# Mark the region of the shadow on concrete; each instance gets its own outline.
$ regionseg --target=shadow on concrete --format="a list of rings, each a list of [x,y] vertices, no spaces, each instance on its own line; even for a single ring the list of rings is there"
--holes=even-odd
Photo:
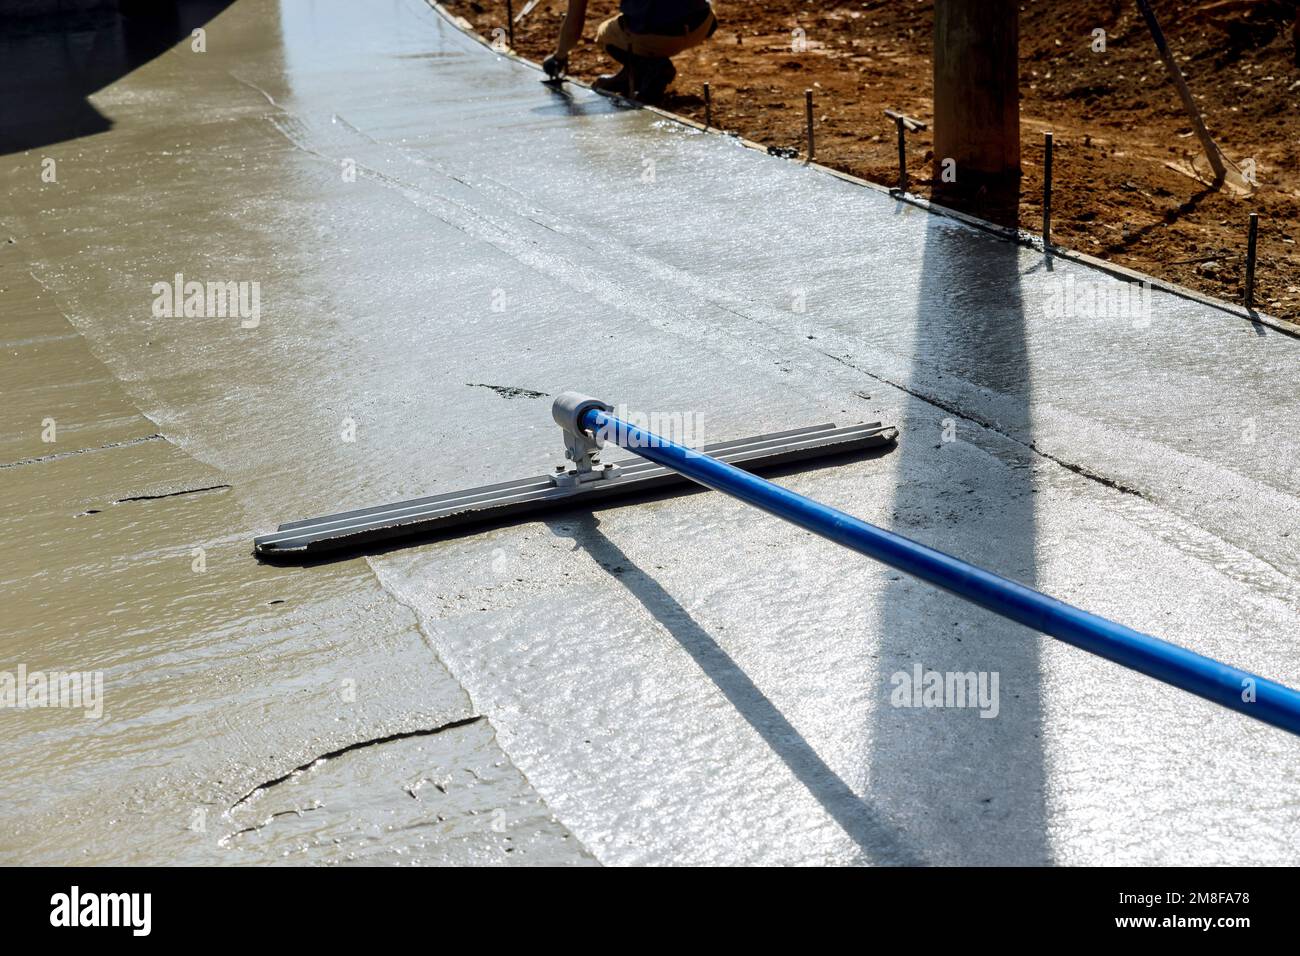
[[[926,862],[911,844],[853,791],[818,754],[777,707],[680,603],[601,532],[597,516],[582,514],[566,521],[552,520],[546,523],[556,536],[570,537],[619,583],[625,588],[676,640],[754,730],[872,861],[916,866]]]
[[[32,17],[0,17],[0,155],[34,149],[111,129],[112,123],[89,102],[88,97],[170,49],[229,6],[230,0],[120,0],[115,9]]]
[[[1029,631],[899,573],[886,590],[877,626],[881,638],[868,793],[895,818],[907,820],[908,836],[939,863],[973,865],[1050,863],[1046,832],[1045,787],[1038,638]],[[947,383],[970,383],[996,396],[998,426],[1028,437],[1031,388],[1017,246],[932,218],[927,232],[912,358],[910,397],[901,426],[893,530],[1031,586],[1035,586],[1035,513],[1031,471],[1026,462],[996,458],[969,442],[985,436],[980,425],[937,407],[922,396],[940,393],[946,405],[960,400]],[[896,673],[914,674],[916,664],[924,671],[999,674],[1000,711],[995,719],[981,718],[978,709],[902,707],[890,702]]]
[[[578,117],[609,114],[619,111],[621,107],[609,97],[602,96],[577,98],[570,87],[565,84],[542,80],[541,85],[552,94],[552,103],[531,109],[530,113],[537,115],[564,115]]]

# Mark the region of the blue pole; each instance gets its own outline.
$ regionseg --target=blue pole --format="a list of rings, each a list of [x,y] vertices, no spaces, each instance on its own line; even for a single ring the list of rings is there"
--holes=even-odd
[[[1300,735],[1300,692],[1082,610],[1003,577],[822,504],[738,468],[662,438],[597,409],[589,409],[579,423],[590,432],[710,488],[729,495],[841,545],[885,563],[1013,621],[1274,726]]]

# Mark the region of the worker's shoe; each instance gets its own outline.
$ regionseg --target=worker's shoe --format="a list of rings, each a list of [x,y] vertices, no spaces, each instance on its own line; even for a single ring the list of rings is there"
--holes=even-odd
[[[632,93],[633,98],[643,103],[654,104],[660,101],[676,75],[676,70],[669,58],[643,58],[636,68],[634,86]]]
[[[600,92],[627,97],[631,96],[631,74],[628,67],[625,66],[616,73],[600,75],[592,84],[593,89]]]

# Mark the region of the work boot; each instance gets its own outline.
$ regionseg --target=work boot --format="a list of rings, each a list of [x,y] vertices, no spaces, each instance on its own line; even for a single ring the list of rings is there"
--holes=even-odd
[[[628,66],[623,66],[617,73],[600,75],[592,84],[592,89],[601,92],[630,98],[631,92],[631,76]]]
[[[633,91],[633,98],[644,103],[655,104],[660,101],[676,75],[676,70],[669,58],[643,58],[636,68],[635,84]]]

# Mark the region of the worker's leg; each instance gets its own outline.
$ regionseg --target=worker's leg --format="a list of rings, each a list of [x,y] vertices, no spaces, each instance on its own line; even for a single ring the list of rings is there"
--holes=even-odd
[[[717,22],[711,11],[696,27],[680,35],[636,34],[627,30],[621,16],[613,17],[600,24],[595,41],[624,66],[619,73],[610,77],[600,77],[595,88],[628,95],[622,87],[630,87],[631,94],[643,101],[652,102],[661,97],[676,73],[670,58],[685,50],[701,44],[716,30]]]
[[[631,96],[632,56],[629,49],[631,43],[630,38],[621,23],[621,15],[616,15],[600,24],[596,36],[597,45],[601,46],[622,66],[616,73],[600,75],[593,84],[594,89],[623,96]]]
[[[619,50],[644,58],[669,58],[704,42],[717,28],[716,18],[711,12],[693,29],[680,35],[637,34],[627,30],[620,15],[612,17],[601,24],[597,31],[596,40],[598,45]]]

